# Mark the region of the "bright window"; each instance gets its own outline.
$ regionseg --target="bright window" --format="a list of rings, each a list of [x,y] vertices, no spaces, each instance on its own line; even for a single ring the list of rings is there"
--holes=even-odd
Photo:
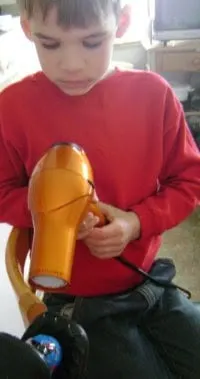
[[[124,37],[123,38],[122,42],[125,41],[140,41],[146,35],[147,31],[150,14],[150,8],[151,0],[122,0],[122,5],[129,4],[131,4],[132,10],[132,19],[131,24],[128,31]]]

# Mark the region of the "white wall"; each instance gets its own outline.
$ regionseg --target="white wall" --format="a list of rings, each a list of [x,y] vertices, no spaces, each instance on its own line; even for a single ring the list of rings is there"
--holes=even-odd
[[[5,265],[5,250],[8,237],[11,229],[8,225],[4,224],[0,224],[0,277],[1,281],[0,288],[0,332],[6,332],[17,336],[21,336],[23,332],[24,327],[20,313],[18,309],[16,298],[11,286],[6,272]]]

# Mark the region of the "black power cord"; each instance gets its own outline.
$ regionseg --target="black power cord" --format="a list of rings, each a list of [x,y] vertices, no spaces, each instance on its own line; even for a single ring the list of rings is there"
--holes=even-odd
[[[174,284],[175,283],[170,283],[164,280],[160,279],[159,280],[155,278],[154,277],[135,265],[135,264],[130,262],[125,258],[121,256],[120,257],[116,257],[115,260],[116,260],[128,268],[135,272],[136,272],[144,277],[144,278],[149,280],[158,286],[161,286],[167,288],[171,288],[178,289],[186,294],[189,300],[191,297],[191,292],[179,286]]]

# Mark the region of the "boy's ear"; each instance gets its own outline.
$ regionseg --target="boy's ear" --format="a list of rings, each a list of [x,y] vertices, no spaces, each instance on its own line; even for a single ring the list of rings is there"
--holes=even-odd
[[[119,17],[118,28],[116,33],[116,37],[119,38],[123,37],[126,32],[127,31],[129,27],[131,22],[131,18],[132,8],[130,5],[125,5],[121,12],[121,13]]]
[[[30,27],[30,22],[26,16],[25,14],[20,16],[20,21],[22,29],[27,38],[31,41],[32,41],[32,35]]]

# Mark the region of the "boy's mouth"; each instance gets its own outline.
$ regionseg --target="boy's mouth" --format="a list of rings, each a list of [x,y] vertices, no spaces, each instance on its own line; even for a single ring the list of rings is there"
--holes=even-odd
[[[93,81],[91,80],[78,81],[74,80],[72,81],[62,80],[58,80],[58,84],[62,87],[69,89],[82,89],[86,88],[90,85],[91,85]]]

